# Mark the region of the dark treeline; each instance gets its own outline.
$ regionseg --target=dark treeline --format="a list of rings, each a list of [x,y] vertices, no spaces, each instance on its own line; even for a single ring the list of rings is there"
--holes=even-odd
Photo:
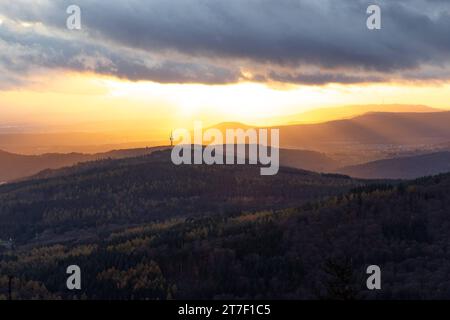
[[[4,250],[0,259],[0,298],[6,298],[8,276],[13,275],[13,299],[43,298],[116,299],[353,299],[411,299],[450,298],[450,263],[449,258],[450,228],[450,175],[443,175],[395,185],[381,184],[361,187],[360,183],[344,177],[329,177],[303,172],[286,170],[269,182],[281,189],[264,189],[264,179],[256,176],[251,179],[242,172],[236,176],[233,169],[196,167],[173,169],[176,176],[192,174],[192,181],[183,186],[183,180],[166,178],[152,181],[174,181],[174,186],[153,188],[150,199],[157,199],[158,192],[179,186],[180,194],[197,195],[198,201],[215,204],[220,193],[207,187],[210,183],[219,189],[233,204],[234,210],[210,213],[193,208],[182,213],[185,203],[177,203],[172,214],[162,220],[164,210],[170,212],[168,203],[159,211],[148,211],[160,213],[159,221],[137,223],[141,216],[113,216],[116,222],[126,218],[136,225],[102,230],[99,235],[74,242],[69,240],[45,245],[35,240],[20,245],[14,250]],[[117,179],[128,177],[120,175],[121,170],[130,170],[130,165],[123,162],[90,172],[3,188],[2,196],[8,211],[2,205],[2,212],[12,212],[21,192],[29,191],[30,197],[55,197],[47,205],[46,210],[52,208],[63,196],[95,203],[95,197],[84,199],[95,188],[109,189],[113,185],[105,177],[111,175]],[[82,268],[82,290],[74,293],[66,289],[66,267],[73,263]],[[366,267],[374,263],[382,268],[382,291],[374,292],[366,289]],[[140,171],[140,165],[156,166],[141,158],[135,165],[143,175],[171,177],[171,173]],[[69,227],[83,233],[82,216],[59,223],[75,223]],[[231,200],[239,190],[250,199],[237,204]],[[115,193],[125,208],[133,202],[126,199],[128,193]],[[311,197],[295,190],[305,185],[310,185]],[[268,198],[284,203],[284,207],[270,206]],[[243,179],[230,190],[225,187],[239,177]],[[255,183],[256,193],[251,193],[250,183]],[[59,192],[49,193],[47,188],[56,188]],[[26,232],[28,225],[22,223],[20,227]],[[198,174],[208,172],[200,180]],[[338,186],[342,192],[333,194]],[[59,225],[55,217],[53,228]],[[207,192],[200,196],[199,189]],[[190,212],[203,212],[197,216]]]
[[[18,243],[41,240],[73,232],[87,234],[91,228],[95,231],[112,226],[135,224],[177,217],[204,216],[270,208],[282,208],[307,202],[342,193],[364,183],[344,176],[335,175],[331,176],[293,169],[283,168],[277,176],[260,176],[259,169],[255,166],[236,165],[232,166],[175,166],[170,161],[170,152],[164,151],[150,156],[121,160],[107,160],[88,163],[50,173],[48,177],[4,186],[0,186],[0,239],[14,238]]]

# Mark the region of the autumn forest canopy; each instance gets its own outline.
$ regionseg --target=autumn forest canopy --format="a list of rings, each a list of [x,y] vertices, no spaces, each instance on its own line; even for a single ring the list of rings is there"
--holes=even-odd
[[[0,1],[0,300],[309,300],[411,300],[450,299],[450,103],[450,1],[438,0],[228,0],[38,1]]]

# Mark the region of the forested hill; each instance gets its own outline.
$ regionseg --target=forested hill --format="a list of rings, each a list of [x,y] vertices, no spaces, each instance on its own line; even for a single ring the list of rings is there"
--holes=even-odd
[[[363,185],[362,181],[351,179],[345,176],[320,174],[293,169],[281,168],[280,173],[274,177],[260,176],[259,167],[242,165],[230,166],[175,166],[170,162],[170,151],[160,151],[148,156],[118,160],[103,160],[81,164],[74,167],[49,172],[38,179],[0,186],[0,239],[14,238],[18,243],[51,243],[102,237],[100,232],[107,232],[113,229],[158,220],[163,220],[175,217],[209,216],[218,214],[239,213],[245,210],[273,209],[301,205],[309,201],[315,201],[329,196],[343,193],[356,186]]]
[[[0,261],[0,288],[6,288],[8,274],[16,276],[13,285],[14,299],[27,298],[155,299],[269,298],[302,299],[411,299],[450,298],[449,270],[450,216],[450,175],[442,175],[399,185],[374,185],[355,189],[345,195],[288,209],[255,211],[190,219],[181,218],[143,225],[105,234],[101,240],[91,240],[84,243],[46,246],[29,250],[23,249],[4,254]],[[82,268],[84,277],[82,291],[73,293],[66,290],[66,266],[76,264]],[[382,291],[368,291],[366,287],[366,267],[374,264],[380,266],[382,271]],[[221,178],[234,180],[228,177],[233,174],[225,170]],[[283,173],[283,178],[291,177],[289,173]],[[290,186],[295,190],[298,186],[293,182]],[[50,181],[38,183],[48,186]],[[0,290],[0,298],[6,294]],[[247,175],[240,171],[239,177]],[[73,190],[77,190],[78,181]],[[222,180],[227,185],[229,180]],[[304,177],[309,175],[297,173]]]
[[[37,155],[23,155],[10,153],[0,150],[0,182],[10,182],[19,180],[38,173],[43,170],[52,169],[58,169],[68,166],[72,166],[78,163],[103,159],[118,159],[135,157],[150,154],[155,151],[169,148],[167,147],[154,147],[150,148],[129,149],[119,150],[113,150],[108,152],[92,154],[72,153],[63,154],[57,153]]]
[[[398,179],[414,179],[420,177],[435,175],[437,174],[450,172],[450,152],[446,151],[412,156],[380,160],[358,165],[342,168],[337,170],[338,172],[356,177],[371,179],[381,179],[385,178]]]

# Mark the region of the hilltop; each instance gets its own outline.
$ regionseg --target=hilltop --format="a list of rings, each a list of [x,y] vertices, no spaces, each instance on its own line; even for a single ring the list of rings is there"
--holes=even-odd
[[[346,176],[321,174],[290,168],[281,168],[278,175],[270,177],[260,176],[259,167],[244,165],[220,165],[210,166],[198,165],[176,166],[171,163],[169,151],[159,151],[147,156],[116,160],[101,160],[79,164],[74,167],[53,171],[30,180],[0,186],[0,201],[2,205],[0,212],[0,238],[4,239],[12,237],[23,242],[33,241],[49,235],[60,236],[75,231],[96,234],[98,230],[107,229],[115,225],[127,225],[177,217],[213,215],[268,208],[274,209],[300,204],[338,194],[366,183]]]

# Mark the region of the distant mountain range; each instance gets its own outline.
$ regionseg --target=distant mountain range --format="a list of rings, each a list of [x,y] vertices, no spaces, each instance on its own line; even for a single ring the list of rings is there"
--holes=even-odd
[[[280,147],[287,148],[313,150],[327,153],[340,152],[349,152],[373,149],[386,150],[390,148],[419,148],[450,142],[450,110],[441,112],[424,112],[420,113],[412,112],[395,113],[385,112],[371,112],[349,119],[332,121],[314,124],[307,124],[289,125],[274,127],[280,129]],[[253,126],[237,123],[222,123],[214,126],[223,132],[227,129],[247,129]]]
[[[337,172],[364,178],[413,178],[447,171],[447,151],[450,151],[450,111],[441,112],[406,112],[400,113],[372,112],[349,119],[332,121],[323,123],[280,126],[280,165],[318,172]],[[138,148],[91,154],[79,153],[54,153],[39,155],[21,155],[0,151],[0,183],[30,176],[47,169],[56,169],[73,165],[77,163],[108,158],[122,158],[140,156],[161,148]],[[253,127],[238,123],[224,123],[213,126],[223,132],[227,129],[248,129]],[[422,107],[424,111],[428,108]]]
[[[338,120],[349,119],[364,114],[372,112],[406,113],[422,113],[439,112],[444,110],[421,105],[382,104],[378,105],[373,104],[371,105],[356,105],[328,108],[315,109],[298,114],[275,118],[273,120],[280,124],[309,124],[320,123]]]
[[[165,133],[162,129],[154,130],[149,129],[152,119],[132,119],[121,121],[81,123],[74,125],[63,124],[43,126],[2,122],[0,118],[0,149],[13,153],[23,154],[68,153],[74,152],[90,154],[120,149],[132,149],[157,146],[168,144],[168,138],[170,134],[170,128]],[[350,119],[372,112],[381,112],[393,114],[412,113],[419,114],[441,112],[442,110],[420,105],[373,105],[358,105],[312,110],[300,114],[278,117],[271,117],[264,126],[287,127],[294,125],[321,124],[331,121],[327,126],[332,131],[335,126],[332,122]],[[310,147],[312,145],[300,140],[295,144],[288,138],[289,144],[282,144],[283,148],[311,149],[317,151],[328,152],[323,145]],[[308,135],[312,128],[302,127],[301,133],[308,140]],[[356,132],[355,128],[349,127],[347,131]],[[219,126],[234,125],[229,123],[215,126]],[[370,134],[365,131],[364,136]],[[242,124],[234,124],[242,127]],[[187,123],[188,127],[193,124]],[[300,130],[298,127],[293,130]]]
[[[303,124],[273,127],[280,130],[280,147],[284,149],[296,149],[316,151],[327,155],[339,164],[327,167],[328,170],[340,167],[360,164],[377,160],[415,155],[450,150],[450,111],[441,112],[405,113],[368,113],[351,119],[339,120],[315,124]],[[224,123],[213,126],[225,133],[225,129],[247,129],[253,127],[238,123]]]
[[[282,147],[299,148],[329,152],[338,152],[368,149],[372,148],[405,147],[417,147],[438,144],[450,141],[450,112],[418,113],[370,113],[350,119],[316,124],[280,126],[280,141]]]

